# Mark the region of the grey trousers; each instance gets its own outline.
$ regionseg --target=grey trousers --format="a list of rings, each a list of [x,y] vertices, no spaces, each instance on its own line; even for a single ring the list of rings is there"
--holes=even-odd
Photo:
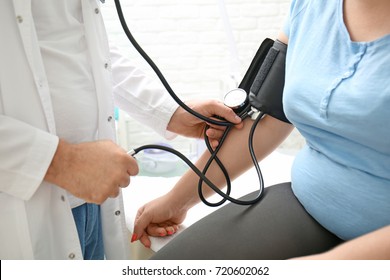
[[[247,206],[242,206],[230,203],[190,226],[165,246],[153,255],[151,259],[160,260],[229,260],[279,260],[322,252],[339,244],[343,241],[325,229],[314,220],[305,210],[293,194],[290,182],[265,188],[262,200],[255,205]],[[254,197],[253,193],[242,198]]]

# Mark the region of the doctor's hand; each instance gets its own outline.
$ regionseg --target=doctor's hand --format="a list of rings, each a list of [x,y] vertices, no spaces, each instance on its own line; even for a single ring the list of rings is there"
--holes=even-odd
[[[57,185],[65,189],[75,196],[83,199],[88,202],[100,204],[104,202],[108,197],[115,197],[120,193],[120,188],[129,186],[131,176],[138,174],[138,166],[135,159],[127,154],[127,152],[111,141],[103,141],[89,142],[77,144],[70,144],[62,140],[60,140],[55,154],[45,176],[44,180]]]
[[[139,208],[135,220],[133,233],[131,242],[138,240],[146,247],[150,249],[151,243],[149,236],[162,237],[171,235],[177,232],[179,228],[179,224],[183,222],[187,214],[187,210],[180,209],[176,207],[177,204],[173,202],[168,193],[165,195],[151,201]]]
[[[172,132],[188,137],[199,138],[203,138],[207,123],[202,120],[195,117],[182,108],[180,106],[173,115],[168,125],[167,129]],[[242,128],[243,124],[241,118],[238,117],[232,109],[226,106],[222,102],[215,100],[200,100],[198,101],[190,101],[186,102],[186,105],[195,111],[207,117],[216,119],[215,116],[218,116],[234,124],[236,128]],[[207,125],[211,126],[207,129],[206,134],[209,138],[211,146],[214,148],[218,146],[219,140],[221,138],[226,127],[210,124]]]

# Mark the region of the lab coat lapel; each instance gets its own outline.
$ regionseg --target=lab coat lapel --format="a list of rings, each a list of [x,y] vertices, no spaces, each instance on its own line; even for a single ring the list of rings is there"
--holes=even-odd
[[[90,55],[91,55],[91,64],[97,96],[99,110],[98,133],[98,139],[114,139],[115,123],[113,119],[114,109],[112,89],[112,84],[110,68],[110,55],[107,36],[106,34],[103,20],[101,16],[100,6],[100,2],[96,0],[81,0],[85,29],[89,31],[85,34]]]
[[[54,134],[56,133],[55,122],[51,99],[49,88],[39,46],[32,14],[31,0],[13,0],[15,15],[17,21],[20,34],[27,60],[33,76],[34,76],[35,85],[39,94],[46,119],[48,131]]]
[[[31,8],[31,0],[13,0],[14,7],[16,19],[19,23],[18,25],[21,37],[28,62],[32,71],[33,69],[34,71],[33,56],[32,38],[22,35],[25,34],[29,34],[31,29],[34,24],[32,19]]]

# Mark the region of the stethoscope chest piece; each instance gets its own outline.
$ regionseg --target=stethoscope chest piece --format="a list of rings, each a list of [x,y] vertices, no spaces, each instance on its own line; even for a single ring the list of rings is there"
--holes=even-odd
[[[248,99],[246,91],[240,88],[238,88],[230,91],[225,94],[224,99],[224,104],[228,107],[232,109],[237,113],[239,113],[246,108],[248,103]]]

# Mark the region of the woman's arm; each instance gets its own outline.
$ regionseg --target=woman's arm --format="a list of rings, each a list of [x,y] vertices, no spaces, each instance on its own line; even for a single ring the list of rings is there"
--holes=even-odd
[[[131,241],[139,240],[147,247],[151,246],[148,235],[157,236],[164,236],[168,234],[173,234],[177,229],[177,225],[181,223],[184,219],[188,210],[200,201],[197,189],[199,178],[192,170],[188,170],[177,183],[172,190],[165,195],[154,200],[146,204],[139,209],[135,221],[134,233]],[[231,181],[250,168],[253,164],[250,155],[248,145],[248,138],[253,122],[251,119],[245,119],[243,129],[233,128],[230,132],[219,152],[218,157],[222,162],[228,173]],[[255,154],[259,162],[263,159],[282,143],[292,130],[293,126],[278,120],[270,116],[265,116],[257,126],[253,139]],[[210,166],[207,172],[207,176],[214,184],[220,188],[224,187],[226,183],[222,172],[217,164],[214,161]],[[210,157],[209,151],[206,151],[195,164],[201,171]],[[203,195],[208,198],[214,192],[208,187],[204,187]],[[282,32],[277,39],[287,44],[287,37]],[[207,136],[212,138],[212,134]]]
[[[248,140],[249,134],[253,121],[249,119],[244,121],[244,128],[239,130],[233,129],[228,136],[218,154],[219,158],[228,172],[230,179],[233,180],[253,166],[249,151]],[[254,141],[254,148],[257,159],[261,161],[279,146],[291,132],[293,128],[292,125],[282,122],[270,116],[267,116],[262,119],[255,132]],[[170,192],[172,202],[175,202],[180,208],[188,210],[200,201],[197,191],[197,186],[199,178],[192,170],[188,170]],[[226,186],[225,177],[217,164],[213,162],[207,172],[207,176],[217,187],[222,188]],[[197,162],[196,165],[201,171],[210,157],[210,152],[206,151]],[[211,196],[215,192],[204,184],[203,194],[207,197]]]
[[[232,129],[218,154],[218,158],[222,161],[232,180],[233,180],[250,168],[253,164],[249,154],[248,141],[249,135],[253,122],[251,119],[247,118],[244,122],[244,129]],[[265,116],[256,127],[255,133],[253,141],[256,156],[259,162],[268,155],[283,142],[293,129],[293,126],[278,120],[270,116]],[[168,195],[171,195],[171,201],[176,203],[180,208],[188,210],[200,201],[197,191],[197,186],[199,178],[192,170],[188,170],[179,181]],[[207,172],[207,177],[216,185],[221,188],[225,186],[225,179],[218,165],[213,162]],[[201,171],[210,157],[210,154],[207,150],[195,164]],[[284,33],[280,33],[277,39],[287,44],[288,39]],[[206,197],[210,196],[214,192],[207,186],[203,192]]]
[[[135,221],[134,233],[131,241],[140,240],[146,247],[150,247],[150,241],[147,235],[156,236],[163,236],[173,234],[177,229],[177,225],[181,223],[184,219],[188,210],[200,201],[197,191],[197,187],[199,178],[192,170],[188,170],[169,193],[146,204],[139,209]],[[222,161],[232,181],[241,174],[250,168],[253,164],[250,157],[248,146],[248,137],[253,120],[245,119],[243,129],[232,129],[221,149],[217,157]],[[292,130],[293,126],[266,115],[257,126],[254,137],[256,158],[260,161],[272,152],[275,148],[279,146]],[[226,183],[223,175],[218,166],[213,162],[207,172],[207,177],[216,185],[220,188],[224,187]],[[201,170],[211,155],[207,150],[197,162],[196,166]],[[214,193],[209,188],[205,187],[203,193],[206,198]]]
[[[294,258],[297,260],[365,260],[390,260],[390,225],[387,226],[344,243],[324,253],[298,258]]]

